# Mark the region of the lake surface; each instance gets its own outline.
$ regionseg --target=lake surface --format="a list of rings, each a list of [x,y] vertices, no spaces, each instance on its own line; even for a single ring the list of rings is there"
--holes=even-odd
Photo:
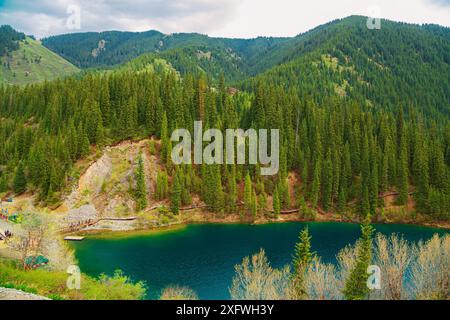
[[[307,225],[311,231],[313,249],[326,262],[335,262],[336,253],[348,244],[353,244],[360,236],[360,228],[358,224],[331,223],[294,223],[272,224],[254,226],[248,225],[191,225],[179,230],[138,235],[121,238],[92,237],[77,243],[72,243],[82,272],[95,276],[104,273],[111,275],[116,269],[120,269],[134,280],[144,280],[148,286],[147,299],[158,298],[163,288],[175,284],[192,288],[198,295],[200,299],[229,299],[228,291],[234,275],[234,266],[242,262],[243,258],[258,252],[260,248],[264,248],[272,266],[279,267],[289,263],[300,231]],[[387,235],[394,233],[402,234],[409,241],[427,240],[435,234],[446,234],[446,230],[406,225],[375,225],[376,231]]]

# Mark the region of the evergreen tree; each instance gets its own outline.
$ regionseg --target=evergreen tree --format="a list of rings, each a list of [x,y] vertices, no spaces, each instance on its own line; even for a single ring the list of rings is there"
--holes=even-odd
[[[169,188],[168,183],[168,177],[165,171],[159,171],[157,175],[156,190],[156,200],[163,200],[168,197],[168,192]]]
[[[310,195],[311,205],[313,210],[317,208],[321,183],[320,174],[321,172],[320,167],[321,163],[320,158],[316,163],[314,169],[313,177],[313,181]]]
[[[172,213],[177,214],[179,213],[179,210],[181,202],[181,187],[182,189],[181,183],[179,180],[179,175],[175,174],[172,185],[171,198],[171,209]]]
[[[255,219],[257,218],[258,210],[258,199],[255,191],[253,189],[252,195],[251,212],[253,219]]]
[[[13,182],[13,189],[16,194],[20,194],[25,192],[26,190],[27,182],[24,170],[24,166],[23,162],[20,162],[16,170]]]
[[[299,240],[295,246],[293,261],[294,269],[292,277],[293,286],[295,298],[296,300],[305,299],[306,297],[306,291],[304,287],[304,275],[306,272],[309,265],[315,254],[311,250],[311,238],[308,227],[306,227],[299,233]]]
[[[280,215],[281,207],[280,199],[278,189],[278,187],[276,187],[274,192],[273,195],[273,208],[275,216],[277,217]]]
[[[137,211],[140,211],[147,207],[147,192],[145,179],[144,166],[143,162],[142,153],[140,153],[138,157],[137,170],[136,168],[135,176],[136,184],[136,188],[135,192],[137,201],[137,205],[136,207]]]
[[[362,300],[366,298],[369,292],[367,285],[367,280],[369,276],[367,273],[367,269],[371,263],[372,257],[372,236],[374,231],[372,226],[370,224],[370,214],[366,218],[365,223],[361,227],[361,237],[358,242],[357,247],[357,259],[353,268],[350,272],[349,276],[345,284],[344,294],[347,300]]]
[[[253,188],[251,179],[249,174],[247,171],[247,174],[245,178],[244,193],[244,204],[247,211],[247,212],[251,212],[252,200],[252,193]]]

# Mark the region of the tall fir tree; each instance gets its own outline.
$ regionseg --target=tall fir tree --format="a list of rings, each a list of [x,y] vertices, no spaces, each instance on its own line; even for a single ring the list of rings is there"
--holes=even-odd
[[[372,238],[374,230],[370,223],[371,219],[369,214],[366,218],[364,223],[361,227],[361,236],[357,244],[357,252],[356,261],[353,268],[350,272],[348,278],[345,283],[345,287],[343,292],[347,300],[362,300],[366,298],[369,292],[369,289],[367,285],[368,276],[367,270],[372,260]]]

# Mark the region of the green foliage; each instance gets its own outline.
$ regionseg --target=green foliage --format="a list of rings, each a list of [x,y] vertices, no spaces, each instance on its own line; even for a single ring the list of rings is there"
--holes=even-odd
[[[75,300],[136,300],[145,298],[146,289],[145,284],[141,282],[133,283],[130,278],[126,276],[120,271],[116,271],[113,276],[102,275],[97,279],[92,278],[82,274],[80,290],[69,290],[66,284],[67,278],[67,274],[63,272],[50,271],[42,269],[27,271],[16,267],[14,262],[10,261],[0,260],[0,267],[2,271],[0,274],[0,287],[5,286],[52,298]],[[26,282],[26,286],[22,285]]]
[[[143,210],[147,205],[147,191],[145,179],[144,166],[143,162],[142,153],[140,153],[138,157],[138,159],[137,168],[135,173],[136,187],[135,194],[137,201],[137,211]]]
[[[155,196],[156,200],[162,200],[168,197],[169,188],[168,177],[166,172],[164,171],[159,171],[157,177],[156,187],[156,191]]]
[[[304,287],[304,275],[307,269],[315,254],[311,250],[311,238],[308,227],[306,227],[300,232],[299,236],[299,240],[296,244],[293,259],[293,264],[294,268],[292,278],[294,293],[296,299],[302,299],[306,297],[306,291]]]
[[[249,174],[248,172],[245,178],[244,193],[244,204],[247,211],[251,211],[252,207],[252,196],[253,188],[251,179]]]
[[[367,273],[367,269],[371,263],[372,259],[372,239],[374,230],[370,223],[370,215],[366,218],[366,222],[361,227],[361,232],[362,234],[357,247],[357,255],[355,265],[351,271],[349,276],[346,280],[344,292],[343,292],[347,300],[361,300],[365,299],[370,290],[367,286],[367,280],[369,276]]]
[[[280,214],[281,208],[280,198],[278,188],[277,186],[273,194],[273,208],[275,216],[277,216],[277,218]]]
[[[32,83],[41,82],[71,75],[76,73],[80,70],[73,65],[45,47],[34,39],[17,32],[7,25],[0,27],[0,83],[24,85]]]
[[[18,167],[15,173],[13,184],[13,189],[16,194],[20,194],[26,191],[27,180],[26,179],[25,175],[23,162],[20,162]]]
[[[181,180],[180,182],[181,178],[178,170],[175,175],[172,183],[171,200],[171,212],[178,215],[181,202],[182,183]]]
[[[149,41],[138,45],[159,50],[120,68],[106,72],[92,72],[79,76],[23,88],[14,86],[0,87],[0,144],[1,191],[12,187],[17,166],[23,162],[25,178],[30,188],[37,191],[41,201],[56,201],[66,184],[75,178],[72,174],[74,164],[105,144],[113,144],[124,140],[155,136],[161,138],[160,159],[167,176],[158,173],[155,199],[162,200],[169,198],[168,177],[178,171],[171,161],[170,133],[177,128],[193,129],[193,120],[202,120],[205,128],[280,128],[280,173],[274,177],[259,176],[259,166],[231,165],[195,165],[181,172],[181,206],[190,202],[193,195],[199,195],[210,211],[234,213],[241,197],[249,214],[254,210],[252,193],[273,195],[275,212],[291,206],[288,178],[292,171],[301,177],[301,192],[311,209],[308,215],[321,210],[345,213],[354,207],[360,215],[378,215],[384,193],[398,191],[397,203],[407,204],[409,190],[414,190],[418,213],[447,219],[450,175],[450,128],[448,106],[448,42],[443,29],[385,22],[382,32],[370,32],[360,16],[335,21],[292,39],[274,39],[262,38],[251,40],[212,39],[201,35],[174,35],[164,38],[159,32],[74,35],[50,38],[44,42],[71,56],[82,66],[111,65],[136,57],[137,52],[131,44],[137,39],[145,39]],[[240,83],[238,93],[226,87],[226,83],[235,73],[216,77],[208,73],[222,63],[216,54],[229,48],[242,54],[243,73],[259,74]],[[158,55],[164,53],[179,61],[179,68],[186,67],[181,75],[166,65]],[[92,50],[101,39],[106,40],[106,50],[100,50],[97,60],[91,59]],[[192,58],[205,67],[204,72],[194,72]],[[237,195],[243,182],[243,197]],[[408,103],[407,109],[398,102]]]

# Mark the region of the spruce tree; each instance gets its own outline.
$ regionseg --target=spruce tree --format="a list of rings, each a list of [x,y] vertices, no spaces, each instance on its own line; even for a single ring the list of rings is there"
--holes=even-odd
[[[176,172],[172,185],[171,198],[171,209],[172,213],[177,214],[179,213],[179,210],[181,202],[181,187],[182,189],[181,183],[179,180],[179,176]]]
[[[245,178],[244,193],[244,204],[247,211],[247,212],[251,212],[252,198],[252,189],[253,191],[252,182],[249,174],[247,171],[247,174]]]
[[[362,300],[366,298],[369,292],[369,288],[367,286],[367,280],[369,276],[367,273],[367,269],[371,263],[372,257],[372,238],[374,230],[370,223],[371,215],[367,215],[365,222],[361,227],[361,236],[357,244],[357,255],[355,264],[349,275],[348,279],[346,279],[345,287],[343,292],[347,300]]]
[[[258,210],[258,204],[257,199],[258,199],[255,191],[253,190],[252,194],[252,198],[251,211],[253,219],[255,219],[257,218]]]
[[[294,268],[292,276],[293,287],[294,291],[294,298],[298,300],[307,298],[305,289],[304,284],[304,276],[311,261],[314,257],[315,254],[311,251],[311,237],[309,233],[309,228],[305,227],[299,234],[299,240],[296,244],[293,259],[293,264]]]
[[[320,158],[316,163],[314,169],[313,177],[313,181],[311,190],[310,197],[312,208],[313,210],[317,208],[319,197],[321,182],[320,174],[321,172],[320,168],[321,164]]]
[[[142,153],[140,153],[138,157],[138,159],[137,168],[135,173],[136,187],[135,193],[136,195],[137,205],[136,207],[137,211],[140,211],[147,207],[147,192],[145,179],[144,166],[143,162]]]
[[[281,209],[280,197],[279,194],[278,187],[276,187],[274,192],[273,195],[273,205],[274,215],[277,217],[279,217]]]
[[[25,192],[26,190],[27,182],[24,170],[25,170],[23,162],[21,161],[18,166],[16,170],[13,182],[13,189],[16,194],[21,194]]]

